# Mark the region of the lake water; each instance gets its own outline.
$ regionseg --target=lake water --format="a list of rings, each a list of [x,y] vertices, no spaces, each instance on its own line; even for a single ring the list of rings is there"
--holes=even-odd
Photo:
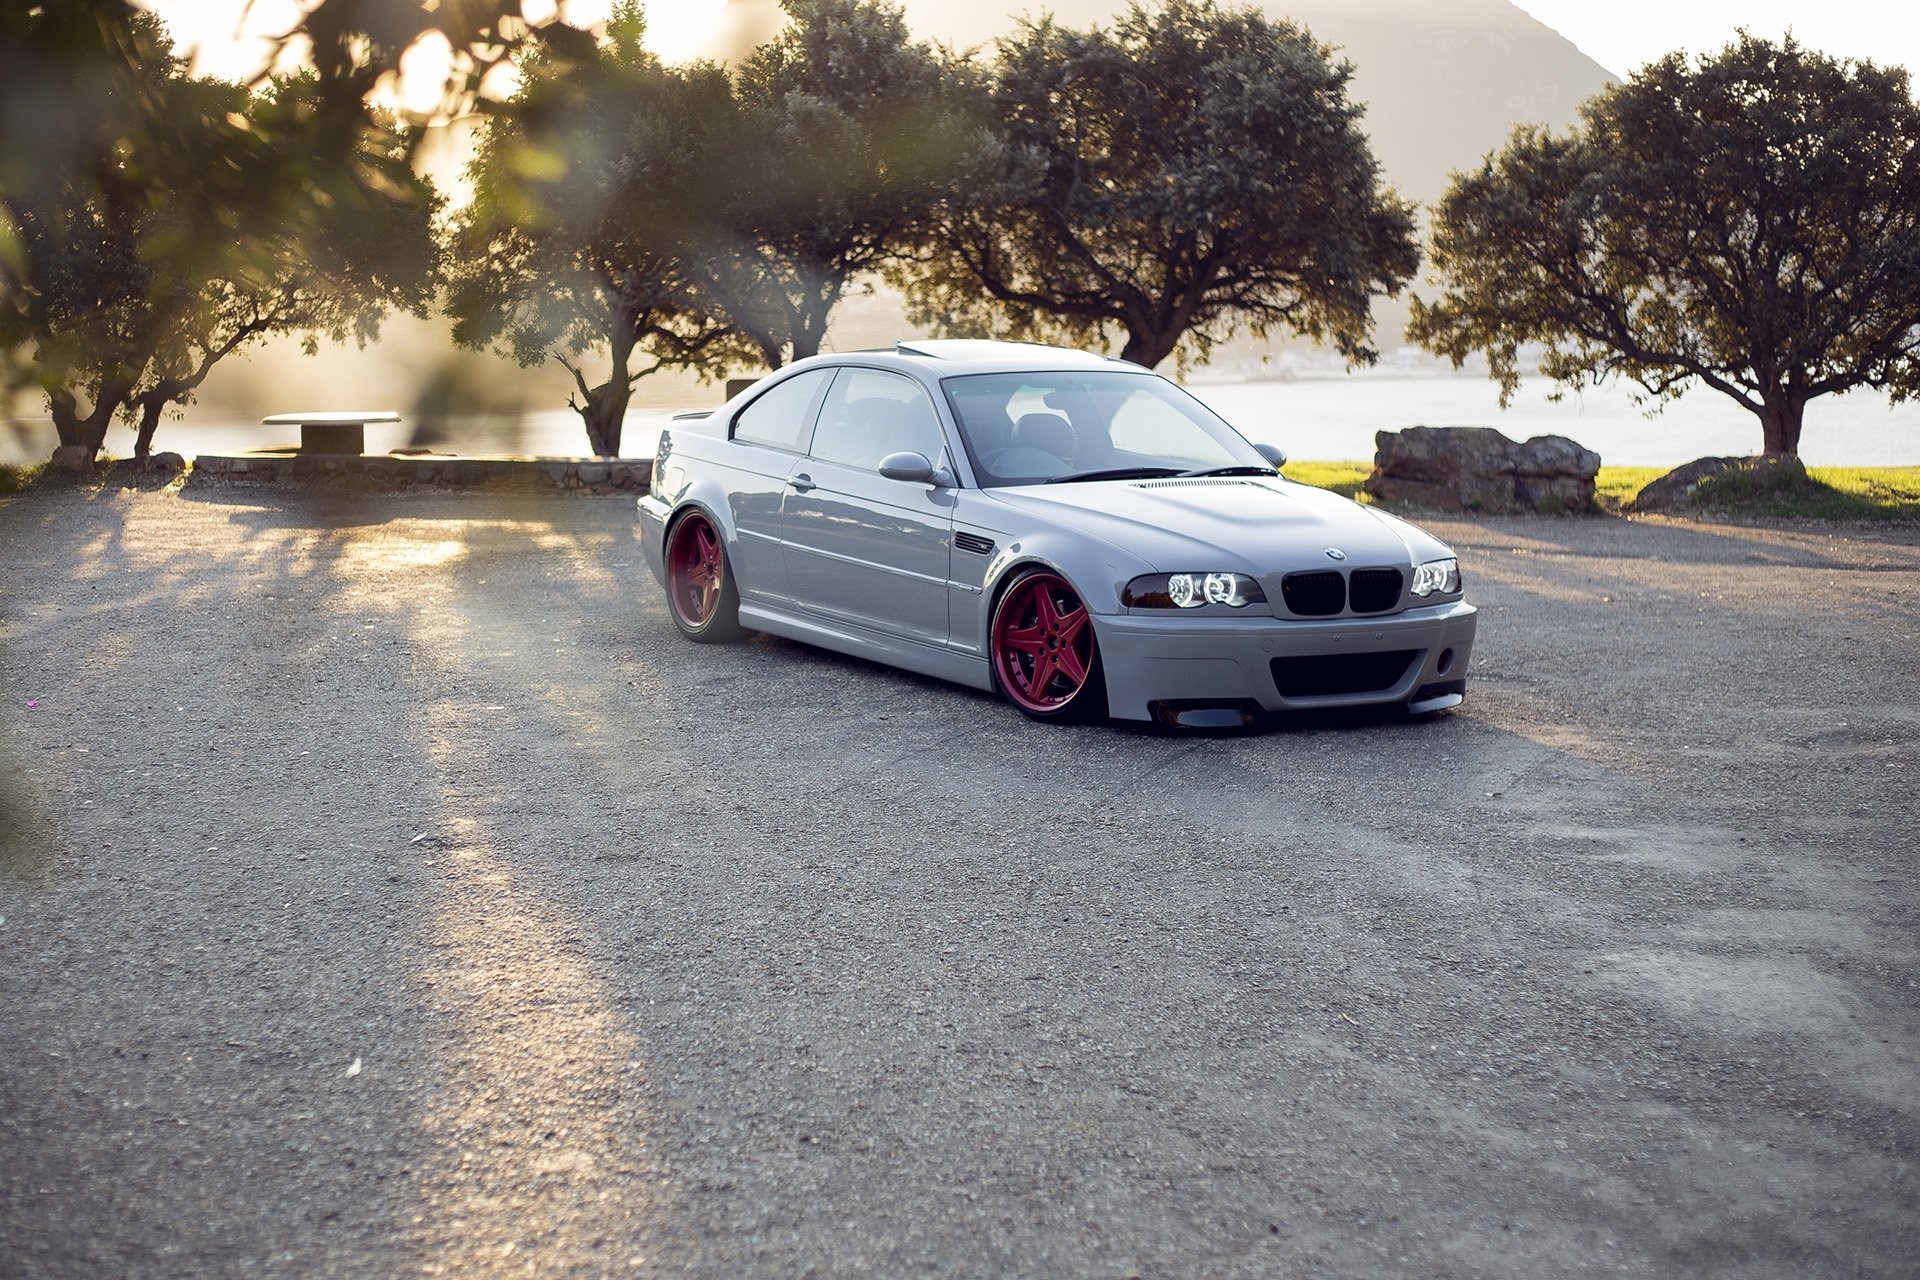
[[[1650,419],[1617,387],[1568,394],[1557,405],[1546,398],[1553,385],[1540,378],[1524,381],[1511,409],[1500,410],[1496,386],[1486,377],[1379,373],[1350,377],[1304,378],[1292,382],[1192,383],[1188,388],[1253,440],[1271,442],[1303,461],[1372,460],[1375,432],[1414,426],[1490,426],[1517,440],[1546,434],[1567,436],[1600,454],[1605,465],[1675,466],[1698,457],[1755,454],[1762,448],[1759,420],[1721,394],[1697,390]],[[1920,402],[1891,406],[1883,394],[1860,392],[1817,399],[1808,406],[1801,444],[1802,460],[1816,466],[1920,466]]]
[[[1297,460],[1372,460],[1375,432],[1414,426],[1489,425],[1518,440],[1545,434],[1565,435],[1598,452],[1607,465],[1674,466],[1700,456],[1756,454],[1762,446],[1758,421],[1723,396],[1700,389],[1649,419],[1618,386],[1568,395],[1556,405],[1545,398],[1552,385],[1538,379],[1525,381],[1512,409],[1500,410],[1495,385],[1483,376],[1377,370],[1349,375],[1308,376],[1282,381],[1192,380],[1188,388],[1255,441],[1275,444]],[[1920,403],[1893,405],[1880,393],[1857,392],[1814,400],[1807,413],[1800,454],[1809,465],[1920,466]],[[587,451],[577,415],[563,408],[511,418],[458,419],[432,447],[451,452],[505,452],[571,456]],[[237,452],[292,440],[275,437],[253,421],[212,415],[195,407],[183,420],[163,423],[155,447],[187,454]],[[50,454],[55,437],[46,419],[13,419],[0,424],[0,462],[40,461]],[[625,435],[626,453],[649,455],[660,427],[677,410],[708,407],[705,403],[647,404],[629,411]],[[369,452],[382,452],[414,442],[414,424],[367,429]],[[116,457],[132,453],[132,431],[115,426],[106,447]]]

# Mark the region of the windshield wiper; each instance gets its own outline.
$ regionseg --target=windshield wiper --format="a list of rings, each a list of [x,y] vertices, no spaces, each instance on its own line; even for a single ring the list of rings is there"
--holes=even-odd
[[[1276,470],[1271,466],[1259,466],[1240,464],[1213,468],[1203,468],[1177,473],[1182,478],[1193,478],[1244,475],[1272,476]]]
[[[1064,475],[1049,479],[1045,483],[1054,484],[1073,482],[1174,477],[1183,474],[1176,469],[1168,467],[1131,467],[1100,470]]]

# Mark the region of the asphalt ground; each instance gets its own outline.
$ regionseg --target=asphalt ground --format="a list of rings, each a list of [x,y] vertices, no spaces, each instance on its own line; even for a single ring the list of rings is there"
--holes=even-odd
[[[1920,531],[1858,527],[1755,528],[1609,519],[1428,522],[1457,547],[1483,618],[1466,706],[1430,721],[1328,717],[1221,736],[1033,725],[990,697],[769,638],[717,649],[680,641],[643,564],[625,499],[438,496],[370,498],[191,488],[182,493],[34,493],[0,503],[0,1272],[8,1277],[453,1275],[1226,1277],[1913,1276],[1920,1270],[1920,919],[1913,806],[1920,735]]]

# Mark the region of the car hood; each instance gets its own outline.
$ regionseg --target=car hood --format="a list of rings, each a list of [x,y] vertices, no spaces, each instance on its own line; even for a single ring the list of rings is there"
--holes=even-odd
[[[1335,565],[1327,550],[1340,551],[1342,567],[1401,566],[1448,553],[1444,546],[1412,527],[1325,490],[1265,477],[1192,478],[1093,482],[999,488],[987,491],[998,501],[1039,519],[1067,526],[1135,555],[1161,571],[1232,571],[1261,576]]]

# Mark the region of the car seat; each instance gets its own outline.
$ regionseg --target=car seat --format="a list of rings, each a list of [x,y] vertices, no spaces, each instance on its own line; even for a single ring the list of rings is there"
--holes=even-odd
[[[1071,462],[1077,453],[1077,437],[1073,427],[1064,417],[1051,413],[1027,413],[1014,424],[1013,441],[1014,446],[1040,450],[1064,462]]]

